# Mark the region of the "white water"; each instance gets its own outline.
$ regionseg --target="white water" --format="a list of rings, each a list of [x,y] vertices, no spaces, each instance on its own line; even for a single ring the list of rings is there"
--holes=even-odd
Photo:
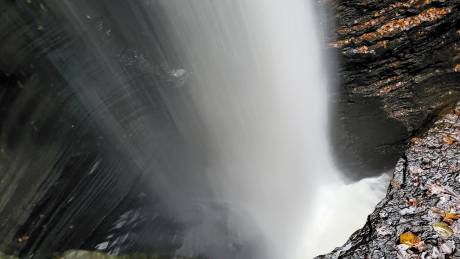
[[[101,127],[123,145],[123,152],[153,176],[152,187],[180,221],[186,222],[185,243],[179,253],[185,255],[208,254],[211,258],[224,259],[302,259],[325,253],[342,244],[350,234],[362,225],[383,192],[372,187],[385,179],[368,179],[347,186],[342,180],[341,173],[332,164],[328,138],[328,69],[320,51],[319,26],[314,18],[315,12],[309,0],[143,0],[145,9],[164,8],[164,24],[152,23],[171,32],[175,53],[165,53],[179,56],[178,68],[169,63],[167,74],[171,81],[178,80],[174,87],[164,89],[163,97],[168,103],[168,108],[192,154],[188,157],[186,150],[174,157],[177,149],[171,148],[167,134],[161,134],[162,125],[149,113],[142,113],[129,121],[116,110],[130,109],[145,99],[135,95],[140,87],[130,85],[130,79],[121,80],[123,74],[112,60],[109,49],[99,44],[97,34],[87,36],[85,43],[110,76],[94,83],[94,78],[74,82],[86,106],[92,111],[102,106],[104,112],[98,114]],[[75,20],[74,27],[89,32],[86,15],[78,15],[78,5],[66,0],[64,6]],[[116,105],[104,101],[108,94],[116,90],[122,92],[126,98]],[[238,251],[240,246],[249,246],[255,250],[233,255],[228,251]],[[193,161],[193,152],[197,152],[205,161]],[[148,36],[149,30],[140,27]]]
[[[318,255],[331,252],[335,247],[343,245],[347,241],[351,234],[363,226],[367,216],[372,212],[376,204],[385,196],[387,184],[389,180],[388,175],[384,174],[378,177],[364,179],[356,183],[348,184],[338,181],[322,185],[317,192],[315,203],[312,207],[312,212],[309,216],[309,220],[311,224],[305,237],[304,244],[305,258],[311,258]]]
[[[309,258],[329,251],[345,242],[349,235],[364,224],[366,217],[384,193],[370,187],[382,182],[384,178],[366,180],[347,186],[341,179],[340,173],[332,164],[327,134],[328,130],[327,83],[328,71],[320,51],[319,26],[314,18],[316,12],[307,0],[261,0],[177,1],[165,0],[163,4],[175,36],[181,47],[180,54],[183,58],[190,75],[186,88],[195,108],[194,112],[186,111],[177,103],[172,104],[177,124],[182,126],[183,135],[192,138],[199,134],[213,152],[208,158],[211,162],[205,175],[208,184],[214,191],[214,199],[229,206],[230,212],[239,216],[232,220],[231,226],[237,229],[239,240],[254,241],[260,250],[266,252],[262,258],[285,259]],[[210,232],[200,230],[205,224],[192,231],[187,237],[183,252],[204,249],[200,244],[211,238]],[[190,126],[189,117],[198,118],[204,124],[198,129]]]

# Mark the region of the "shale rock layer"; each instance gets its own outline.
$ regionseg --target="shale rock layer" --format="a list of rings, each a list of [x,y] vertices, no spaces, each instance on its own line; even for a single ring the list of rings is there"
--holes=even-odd
[[[386,169],[394,164],[404,148],[405,142],[409,137],[428,125],[439,112],[453,106],[460,97],[460,44],[460,0],[407,0],[403,1],[385,0],[359,0],[354,1],[342,0],[322,1],[332,15],[331,23],[336,25],[335,32],[329,40],[329,45],[336,53],[339,58],[338,73],[338,83],[345,99],[338,104],[339,108],[335,119],[338,129],[336,133],[338,157],[353,171],[365,168],[365,171]],[[359,161],[362,166],[351,164],[351,161]],[[386,118],[381,117],[379,110],[384,112]],[[385,128],[385,132],[380,134],[381,128]],[[350,142],[347,146],[338,144]]]

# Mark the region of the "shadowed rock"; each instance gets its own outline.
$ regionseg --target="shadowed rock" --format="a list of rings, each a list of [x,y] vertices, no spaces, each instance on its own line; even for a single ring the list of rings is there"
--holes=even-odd
[[[460,246],[460,213],[460,173],[460,103],[455,109],[450,111],[437,120],[428,131],[412,139],[409,148],[400,159],[397,164],[385,199],[378,204],[375,211],[370,215],[364,227],[353,234],[346,244],[336,249],[331,253],[317,258],[420,258],[410,256],[422,256],[422,258],[445,258],[440,256],[459,258],[460,250],[456,249]]]
[[[379,1],[358,1],[332,0],[322,2],[330,12],[332,21],[336,26],[336,32],[329,38],[329,44],[339,57],[338,74],[338,81],[343,98],[338,104],[333,119],[334,126],[333,131],[337,155],[342,165],[349,169],[350,176],[354,177],[356,171],[380,172],[393,166],[403,149],[407,139],[433,120],[434,116],[447,107],[452,107],[460,97],[460,65],[460,53],[458,44],[460,37],[460,3],[456,1],[433,0]]]

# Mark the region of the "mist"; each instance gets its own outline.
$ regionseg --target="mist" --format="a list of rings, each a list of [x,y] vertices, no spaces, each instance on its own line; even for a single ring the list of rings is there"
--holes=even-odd
[[[383,194],[368,188],[381,180],[364,181],[353,185],[347,185],[331,159],[328,136],[328,69],[324,60],[325,54],[321,53],[320,28],[312,5],[306,0],[281,1],[163,1],[162,5],[168,17],[174,38],[188,74],[187,82],[182,89],[191,99],[170,101],[174,117],[183,135],[206,146],[211,150],[208,157],[211,162],[205,173],[205,179],[213,191],[213,200],[228,206],[230,215],[238,215],[232,226],[243,243],[253,242],[258,248],[260,258],[310,258],[338,246],[357,228],[364,224],[365,217]],[[213,235],[208,232],[195,231],[188,236],[188,249],[194,250],[193,244],[201,244]],[[344,208],[360,199],[367,200],[351,213]],[[349,221],[344,227],[341,219],[347,214]],[[197,127],[195,119],[202,123]],[[340,202],[333,200],[341,196]],[[331,192],[327,198],[324,192]]]
[[[291,259],[310,258],[340,245],[354,230],[365,222],[365,217],[383,194],[381,190],[372,186],[384,184],[385,177],[350,184],[336,167],[332,159],[329,135],[329,78],[333,69],[327,66],[320,38],[321,28],[312,2],[303,0],[250,0],[189,1],[181,0],[142,0],[134,13],[138,18],[160,26],[169,37],[168,41],[160,39],[147,28],[134,26],[136,21],[126,21],[119,26],[124,37],[129,38],[131,27],[160,44],[141,43],[139,49],[123,49],[115,62],[108,53],[116,46],[99,44],[101,37],[115,37],[115,31],[106,28],[91,33],[91,15],[78,15],[79,7],[69,2],[58,4],[69,16],[75,30],[88,33],[83,41],[104,71],[98,75],[74,80],[71,87],[78,90],[80,101],[90,110],[95,110],[99,126],[112,140],[122,147],[121,152],[143,171],[151,187],[158,195],[168,216],[176,219],[184,224],[183,246],[176,253],[180,255],[191,256],[205,255],[211,258],[256,258]],[[160,109],[171,117],[173,125],[160,120],[150,108],[153,89],[152,84],[161,85],[155,93],[167,106]],[[150,75],[136,84],[137,77],[122,77],[132,69],[134,63],[141,72]],[[162,49],[159,55],[168,61],[156,65],[150,58],[157,49]],[[171,137],[173,130],[179,132],[179,138]],[[348,204],[355,204],[359,208],[347,209]]]

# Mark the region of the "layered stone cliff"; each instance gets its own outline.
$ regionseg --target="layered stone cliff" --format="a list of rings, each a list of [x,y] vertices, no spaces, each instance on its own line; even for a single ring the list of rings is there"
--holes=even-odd
[[[459,216],[459,154],[460,126],[458,101],[460,97],[460,54],[459,50],[460,28],[460,2],[455,0],[361,1],[333,1],[322,1],[332,12],[338,29],[330,41],[330,48],[335,49],[340,61],[338,73],[341,85],[347,99],[339,105],[346,111],[373,101],[384,113],[387,119],[403,126],[400,135],[402,142],[387,143],[382,153],[388,152],[399,156],[386,197],[369,217],[364,227],[353,234],[347,243],[328,254],[317,258],[456,258],[460,256],[458,249],[460,238],[457,220]],[[341,124],[346,133],[353,132],[357,119],[348,118]],[[384,142],[392,136],[388,136],[382,135]],[[397,151],[407,148],[402,154]],[[373,142],[369,150],[376,147]],[[360,131],[366,131],[366,127],[362,127]]]
[[[126,156],[126,148],[101,126],[104,120],[115,120],[123,117],[123,127],[137,127],[130,136],[125,135],[124,140],[149,131],[158,137],[151,146],[164,151],[164,156],[179,156],[176,129],[160,97],[159,86],[164,83],[160,77],[139,69],[140,41],[149,42],[149,60],[155,64],[165,64],[164,53],[160,53],[159,40],[146,40],[139,30],[126,29],[140,27],[135,17],[139,2],[115,1],[35,1],[23,0],[17,1],[1,0],[0,5],[0,234],[0,251],[23,258],[47,258],[50,254],[71,249],[97,249],[106,251],[141,252],[156,254],[170,254],[181,246],[182,225],[164,213],[157,196],[151,189],[145,166]],[[147,114],[160,126],[148,129],[138,118]],[[84,104],[82,94],[90,92],[97,103],[91,108]],[[177,172],[177,168],[170,167],[159,170],[149,168],[149,174],[172,171]],[[110,19],[111,14],[123,16],[125,21],[121,25]],[[156,35],[161,35],[161,26],[154,26]],[[104,92],[104,98],[99,98],[95,91]],[[128,91],[127,83],[138,86]],[[100,107],[110,105],[109,111]]]
[[[426,128],[443,109],[453,106],[460,97],[460,89],[458,85],[460,78],[460,51],[459,47],[460,31],[460,2],[455,0],[412,0],[400,1],[386,0],[378,1],[366,0],[359,1],[331,0],[321,2],[325,9],[329,11],[330,23],[335,25],[335,32],[329,36],[329,45],[339,60],[337,81],[342,99],[335,105],[339,108],[332,113],[333,133],[337,155],[344,168],[349,168],[350,175],[359,170],[360,175],[390,170],[401,154],[409,138],[420,130]]]

